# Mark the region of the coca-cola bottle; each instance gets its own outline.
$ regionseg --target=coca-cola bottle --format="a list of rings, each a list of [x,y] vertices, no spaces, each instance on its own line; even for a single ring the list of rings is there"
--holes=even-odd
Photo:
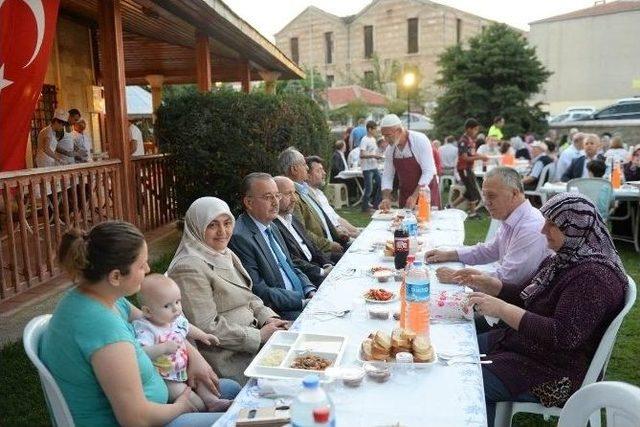
[[[409,251],[409,236],[408,231],[402,228],[397,228],[394,233],[394,262],[396,270],[400,270],[405,268]]]

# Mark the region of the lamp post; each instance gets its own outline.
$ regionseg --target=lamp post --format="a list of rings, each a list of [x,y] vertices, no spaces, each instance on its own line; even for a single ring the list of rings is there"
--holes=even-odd
[[[410,129],[411,118],[410,113],[410,89],[415,85],[416,79],[415,73],[409,71],[404,74],[402,81],[403,86],[407,92],[407,129]]]

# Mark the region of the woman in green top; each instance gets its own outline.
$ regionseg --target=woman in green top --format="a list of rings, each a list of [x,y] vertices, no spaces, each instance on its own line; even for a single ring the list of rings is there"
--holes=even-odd
[[[167,425],[190,425],[213,422],[220,414],[183,414],[195,411],[188,398],[190,387],[171,404],[167,404],[168,394],[166,386],[149,358],[137,342],[130,321],[142,315],[141,311],[129,303],[124,297],[135,294],[149,268],[147,261],[147,246],[141,233],[135,226],[125,222],[113,221],[97,225],[87,234],[73,229],[63,236],[58,254],[61,265],[78,284],[64,296],[58,305],[40,343],[40,357],[58,383],[77,426],[108,426],[120,424],[128,426]],[[189,345],[189,378],[209,385],[214,393],[233,399],[240,389],[234,381],[220,380],[195,348]]]

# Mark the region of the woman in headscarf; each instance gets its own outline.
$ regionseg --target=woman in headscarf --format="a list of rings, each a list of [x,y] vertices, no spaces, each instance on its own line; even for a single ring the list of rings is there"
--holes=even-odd
[[[227,204],[223,200],[213,197],[205,197],[195,200],[187,211],[182,239],[168,270],[168,274],[181,288],[183,311],[189,321],[207,333],[217,335],[221,344],[216,347],[203,347],[199,350],[220,377],[230,378],[242,383],[246,382],[243,372],[258,351],[261,345],[268,340],[275,330],[288,327],[288,323],[280,319],[274,311],[264,305],[261,299],[252,293],[252,281],[237,256],[227,246],[233,231],[235,220]]]
[[[532,279],[521,285],[503,284],[497,279],[484,275],[468,275],[457,279],[477,290],[470,297],[470,304],[474,304],[479,314],[497,317],[502,321],[487,332],[478,334],[480,353],[485,353],[492,364],[483,365],[483,375],[489,425],[493,425],[496,401],[529,401],[540,402],[546,406],[561,406],[581,385],[595,351],[606,329],[622,308],[628,280],[608,230],[597,209],[590,200],[577,193],[564,193],[551,198],[540,210],[546,221],[542,231],[555,254],[545,259]]]

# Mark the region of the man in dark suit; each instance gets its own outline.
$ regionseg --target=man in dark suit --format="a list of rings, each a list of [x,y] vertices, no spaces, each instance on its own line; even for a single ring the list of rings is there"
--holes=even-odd
[[[562,182],[567,182],[575,178],[588,178],[589,176],[587,168],[587,164],[592,160],[597,160],[606,161],[605,157],[599,153],[601,147],[601,143],[597,134],[588,134],[584,136],[583,147],[584,154],[574,159],[568,168],[561,177]]]
[[[284,319],[295,320],[317,289],[303,272],[294,265],[286,244],[277,227],[273,223],[279,212],[279,202],[281,195],[275,182],[268,173],[251,173],[244,178],[242,185],[242,199],[245,212],[238,217],[229,246],[239,258],[252,279],[253,285],[253,292],[263,300],[265,304],[274,310]]]
[[[297,197],[294,184],[289,178],[282,176],[277,176],[274,179],[282,196],[279,206],[279,215],[273,222],[277,225],[293,258],[294,264],[302,270],[316,286],[319,286],[331,270],[333,265],[321,250],[320,251],[310,239],[303,226],[297,218],[293,216],[294,207],[297,201]]]

